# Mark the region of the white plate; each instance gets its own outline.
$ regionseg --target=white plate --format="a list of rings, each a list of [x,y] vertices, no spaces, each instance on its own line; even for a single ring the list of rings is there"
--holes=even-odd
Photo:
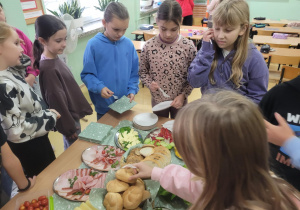
[[[152,111],[160,111],[168,108],[171,107],[171,103],[174,101],[166,101],[162,102],[156,105],[152,108]]]
[[[173,128],[174,120],[169,120],[171,121],[168,121],[162,125],[165,129],[166,128],[172,132],[173,132]]]
[[[157,123],[158,119],[158,116],[156,114],[150,113],[141,113],[143,114],[139,114],[134,117],[133,120],[134,123],[140,126],[152,126]]]

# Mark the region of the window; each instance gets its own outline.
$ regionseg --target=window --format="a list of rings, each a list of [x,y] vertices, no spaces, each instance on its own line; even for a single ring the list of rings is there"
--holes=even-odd
[[[85,9],[82,14],[83,19],[85,24],[98,20],[103,19],[103,12],[100,11],[94,8],[94,6],[98,6],[98,0],[78,0],[78,4],[79,3],[81,7],[85,7]],[[53,14],[48,11],[48,9],[55,11],[58,11],[58,8],[60,4],[64,4],[62,3],[69,1],[67,0],[44,0],[44,5],[46,9],[46,13],[49,14]]]

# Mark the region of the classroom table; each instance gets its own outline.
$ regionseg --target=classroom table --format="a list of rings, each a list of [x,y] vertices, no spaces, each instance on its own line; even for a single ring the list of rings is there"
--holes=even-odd
[[[79,167],[82,163],[81,159],[81,155],[84,150],[96,144],[81,140],[77,140],[53,162],[37,176],[36,183],[33,188],[25,192],[19,193],[6,204],[1,210],[14,210],[15,208],[17,198],[18,198],[26,194],[29,194],[38,191],[45,190],[49,190],[51,195],[54,193],[52,187],[53,189],[53,183],[55,179],[63,173],[71,169],[75,169]],[[132,110],[127,111],[122,114],[118,114],[118,113],[111,110],[103,116],[98,122],[101,123],[113,126],[113,127],[117,126],[120,121],[125,120],[132,120],[135,115],[140,114],[140,112]],[[170,120],[169,118],[158,117],[157,127],[160,127],[164,123]]]
[[[138,53],[142,51],[140,50],[142,50],[144,45],[145,45],[146,42],[144,41],[138,41],[132,40],[133,43],[135,48]]]
[[[251,30],[256,31],[266,31],[270,32],[270,35],[275,32],[276,33],[281,33],[296,34],[300,34],[300,28],[292,27],[277,27],[267,26],[263,28],[259,28],[253,27],[253,29]]]
[[[295,47],[296,46],[300,43],[300,38],[296,37],[287,37],[287,39],[276,39],[271,37],[273,36],[269,36],[255,35],[253,38],[253,42],[256,44],[287,44]]]
[[[283,26],[289,24],[291,22],[295,22],[297,21],[281,20],[273,20],[269,19],[261,20],[252,19],[250,23],[251,24],[260,24],[258,23],[273,25],[271,24],[276,24],[278,26]]]
[[[300,57],[300,49],[286,48],[272,48],[276,51],[274,51],[267,53],[262,53],[262,54],[264,58],[268,58],[273,55],[287,56],[291,56]],[[257,49],[260,51],[261,46],[257,46]]]
[[[191,26],[180,26],[180,32],[184,37],[189,38],[194,40],[198,40],[202,39],[203,35],[196,35],[188,36],[185,34],[191,33],[191,32],[187,30],[198,30],[203,31],[207,30],[207,27]],[[154,28],[150,30],[136,30],[131,33],[135,35],[135,40],[139,40],[143,39],[138,37],[140,36],[143,36],[144,31],[145,32],[147,33],[156,35],[159,34],[159,30],[156,28]]]

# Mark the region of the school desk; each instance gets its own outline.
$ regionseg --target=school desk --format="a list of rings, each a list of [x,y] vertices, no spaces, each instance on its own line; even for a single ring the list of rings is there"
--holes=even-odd
[[[273,20],[269,19],[261,20],[252,19],[250,23],[251,24],[258,24],[260,23],[265,24],[269,24],[270,26],[274,25],[272,26],[282,27],[286,25],[291,22],[297,22],[297,21],[281,20]]]
[[[287,39],[276,39],[271,37],[273,36],[269,36],[255,35],[253,38],[253,42],[256,44],[286,44],[290,45],[294,47],[298,45],[299,42],[300,44],[300,38],[298,37],[287,37]]]
[[[49,190],[51,195],[54,193],[52,187],[53,189],[53,183],[56,178],[65,172],[71,169],[77,169],[82,163],[81,159],[81,155],[84,150],[96,144],[81,140],[77,140],[53,162],[37,176],[36,183],[33,188],[25,192],[19,193],[4,206],[2,210],[15,210],[16,201],[18,198],[26,194],[29,194],[38,191],[45,190]],[[101,118],[98,122],[101,123],[113,126],[114,127],[118,125],[120,121],[124,120],[128,120],[132,121],[133,117],[141,112],[131,110],[127,111],[122,114],[119,114],[111,110]],[[170,120],[169,118],[158,117],[157,127],[160,127],[164,123]]]
[[[142,51],[140,50],[142,50],[144,45],[145,45],[146,42],[144,41],[138,41],[132,40],[133,43],[135,48],[138,53]]]
[[[266,54],[267,53],[262,53],[262,54],[264,58],[268,58],[273,55],[287,56],[291,56],[300,57],[300,49],[288,48],[273,48],[275,51],[270,52]],[[260,51],[261,46],[257,46],[257,49]]]
[[[272,35],[272,33],[281,33],[296,34],[300,34],[300,26],[299,28],[295,27],[277,27],[267,26],[263,28],[259,28],[253,27],[253,29],[251,30],[256,31],[264,31],[265,33],[269,33],[269,35]]]

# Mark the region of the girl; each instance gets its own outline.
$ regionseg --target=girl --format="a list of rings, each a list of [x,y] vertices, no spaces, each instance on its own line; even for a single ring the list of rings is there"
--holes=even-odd
[[[26,75],[25,79],[28,84],[32,87],[33,87],[34,91],[41,97],[41,95],[39,86],[38,81],[39,70],[37,69],[32,68],[32,65],[29,65],[26,69]],[[16,28],[14,28],[17,33],[19,37],[21,42],[20,44],[24,51],[23,54],[24,54],[30,57],[30,58],[33,62],[32,45],[32,43],[30,39],[20,30]],[[0,21],[2,22],[6,22],[6,18],[1,1],[0,3]]]
[[[149,88],[152,96],[152,107],[159,103],[165,101],[173,100],[170,108],[153,113],[163,117],[169,117],[169,112],[172,118],[174,118],[178,110],[187,103],[187,97],[191,94],[192,88],[187,81],[187,74],[188,68],[195,56],[196,50],[193,42],[183,37],[179,34],[180,30],[181,16],[182,13],[180,5],[175,1],[171,0],[166,0],[161,4],[157,13],[157,18],[156,22],[159,28],[159,34],[147,42],[144,47],[141,54],[140,69],[139,73],[141,81]],[[171,97],[168,98],[163,96],[162,92],[158,89],[161,89]]]
[[[81,78],[89,90],[89,94],[97,112],[97,121],[109,110],[109,105],[115,102],[115,100],[125,95],[130,98],[130,103],[139,90],[138,85],[139,81],[138,72],[138,56],[131,40],[123,36],[128,28],[129,20],[129,15],[125,6],[118,2],[111,2],[106,8],[104,14],[104,18],[102,22],[105,28],[104,34],[99,33],[88,42],[84,55],[84,66],[81,74]]]
[[[25,170],[26,174],[30,177],[37,175],[56,158],[48,138],[48,132],[55,126],[56,120],[60,115],[53,109],[46,109],[46,105],[44,102],[33,90],[26,82],[24,78],[26,66],[20,62],[23,50],[20,44],[20,40],[16,31],[6,24],[7,23],[0,22],[0,102],[1,124],[7,136],[9,145],[14,153],[20,160],[22,165]],[[8,68],[11,66],[18,66],[15,68]],[[30,66],[30,61],[26,63]],[[31,60],[27,57],[29,61]]]
[[[174,141],[188,168],[188,170],[178,165],[170,165],[164,168],[152,168],[144,163],[135,164],[139,172],[130,178],[151,178],[160,182],[163,188],[179,196],[193,204],[191,209],[204,210],[246,209],[284,210],[295,210],[300,208],[300,202],[295,197],[300,195],[295,189],[287,185],[284,181],[269,174],[268,159],[269,155],[268,150],[267,136],[262,115],[255,104],[241,95],[231,91],[221,91],[214,94],[206,94],[200,99],[189,104],[178,113],[174,125]]]
[[[71,72],[65,63],[58,58],[58,54],[62,54],[66,46],[66,42],[67,32],[65,24],[60,20],[54,16],[50,15],[44,15],[37,18],[35,24],[36,36],[37,38],[34,42],[34,54],[35,60],[34,67],[39,68],[40,70],[40,85],[43,98],[51,108],[58,110],[58,112],[63,113],[61,119],[57,122],[56,127],[59,132],[63,134],[64,147],[65,151],[78,137],[78,134],[81,132],[80,119],[87,115],[92,114],[92,109],[83,95]]]
[[[177,1],[180,5],[182,9],[182,15],[183,19],[182,21],[182,25],[185,25],[192,26],[193,22],[193,12],[194,4],[194,0],[177,0]]]
[[[249,8],[247,3],[243,0],[224,0],[217,8],[213,16],[213,28],[208,30],[204,33],[202,46],[196,57],[189,68],[188,81],[194,87],[201,87],[202,94],[207,90],[214,87],[216,88],[233,89],[246,96],[256,103],[260,101],[267,90],[268,84],[268,69],[264,60],[261,54],[254,45],[248,43],[249,29]]]

